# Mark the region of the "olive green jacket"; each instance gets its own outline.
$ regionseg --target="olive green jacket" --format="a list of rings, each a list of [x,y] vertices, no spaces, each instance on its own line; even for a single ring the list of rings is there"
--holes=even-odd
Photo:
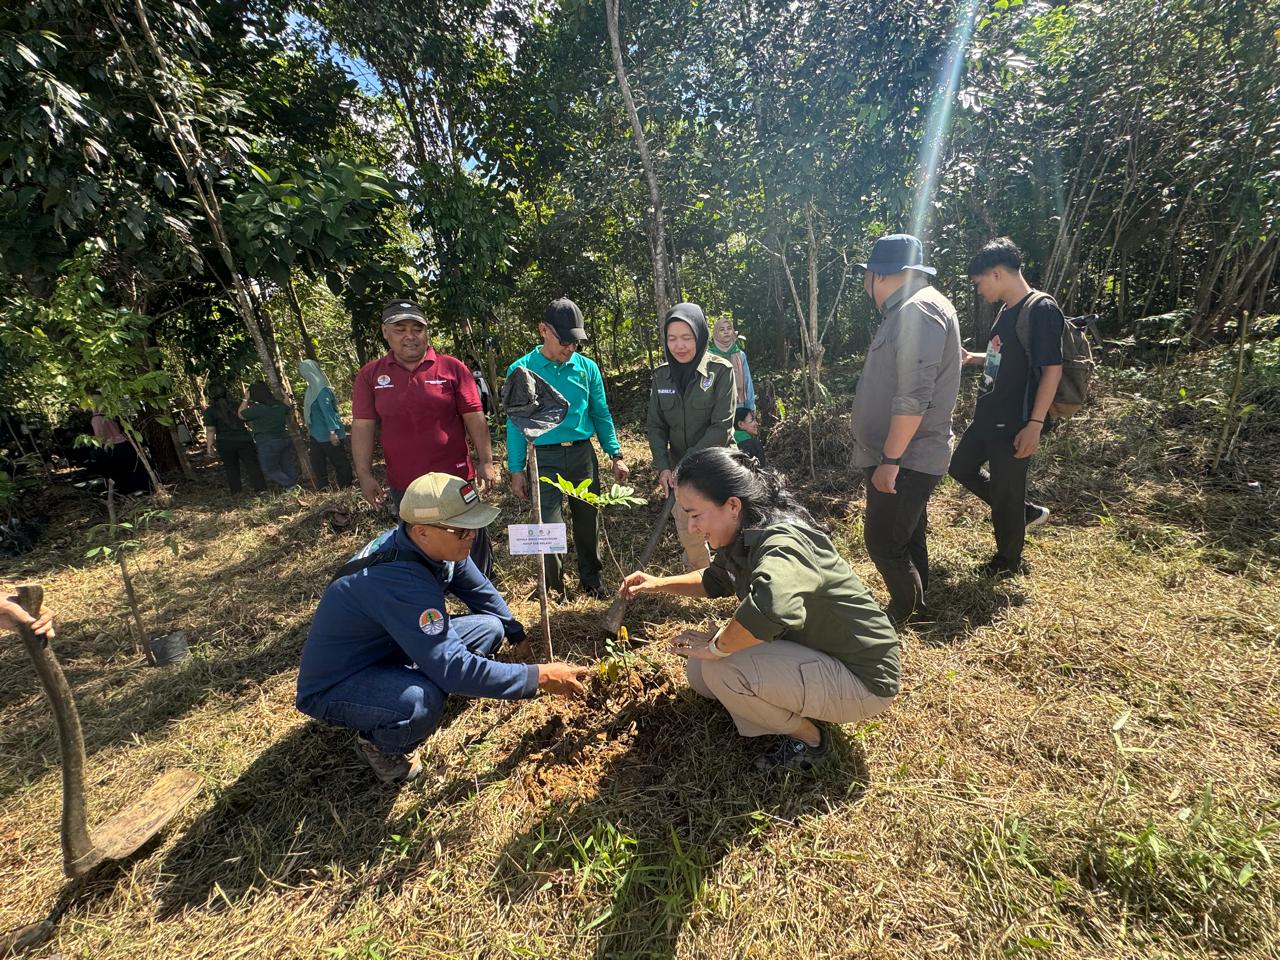
[[[742,531],[731,545],[715,552],[711,565],[704,570],[702,584],[709,597],[737,596],[741,601],[734,618],[760,641],[788,640],[824,653],[840,661],[876,695],[889,698],[898,694],[900,678],[899,642],[894,628],[871,594],[824,534],[792,521]]]
[[[697,372],[681,396],[667,363],[656,367],[649,403],[646,432],[656,472],[673,469],[687,453],[706,448],[730,446],[731,440],[735,392],[732,366],[726,361],[707,352],[697,367]]]

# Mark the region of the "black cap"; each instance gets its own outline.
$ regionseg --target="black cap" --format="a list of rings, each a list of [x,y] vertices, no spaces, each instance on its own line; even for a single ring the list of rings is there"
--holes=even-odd
[[[588,337],[583,325],[583,318],[580,308],[569,298],[561,298],[550,303],[544,312],[544,322],[553,328],[561,340],[586,341]]]
[[[421,307],[415,302],[407,299],[398,299],[389,302],[383,307],[381,324],[395,323],[402,320],[411,320],[426,326],[427,322]]]
[[[913,270],[932,276],[936,274],[935,268],[923,265],[923,253],[921,241],[910,234],[895,234],[882,237],[874,244],[868,263],[856,264],[859,268],[880,275],[890,275],[906,270]]]

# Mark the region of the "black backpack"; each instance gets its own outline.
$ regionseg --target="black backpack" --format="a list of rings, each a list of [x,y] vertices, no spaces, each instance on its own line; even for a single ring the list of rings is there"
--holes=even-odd
[[[426,560],[418,552],[391,548],[378,551],[363,557],[358,557],[347,562],[337,569],[331,578],[330,583],[343,577],[351,575],[372,566],[390,562],[409,561],[418,563],[431,574],[431,569]]]

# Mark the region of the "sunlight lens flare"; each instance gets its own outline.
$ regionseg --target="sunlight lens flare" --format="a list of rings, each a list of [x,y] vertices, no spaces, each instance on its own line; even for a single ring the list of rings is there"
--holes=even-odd
[[[978,13],[980,0],[966,0],[958,9],[957,18],[939,79],[939,83],[930,112],[926,135],[922,145],[918,175],[918,183],[912,216],[911,233],[927,244],[930,216],[930,205],[937,182],[938,166],[946,141],[956,95],[970,41]]]

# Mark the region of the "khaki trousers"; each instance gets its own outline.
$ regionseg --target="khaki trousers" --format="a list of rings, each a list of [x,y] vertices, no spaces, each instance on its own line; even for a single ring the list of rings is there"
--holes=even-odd
[[[710,565],[710,554],[703,535],[690,531],[688,513],[677,504],[672,509],[680,542],[684,550],[684,560],[686,571],[702,570]]]
[[[687,674],[691,687],[701,695],[717,700],[728,710],[742,736],[753,737],[774,734],[792,735],[806,718],[840,724],[862,722],[887,710],[893,699],[875,695],[845,665],[830,656],[791,641],[777,640],[755,645],[718,660],[688,659]]]

